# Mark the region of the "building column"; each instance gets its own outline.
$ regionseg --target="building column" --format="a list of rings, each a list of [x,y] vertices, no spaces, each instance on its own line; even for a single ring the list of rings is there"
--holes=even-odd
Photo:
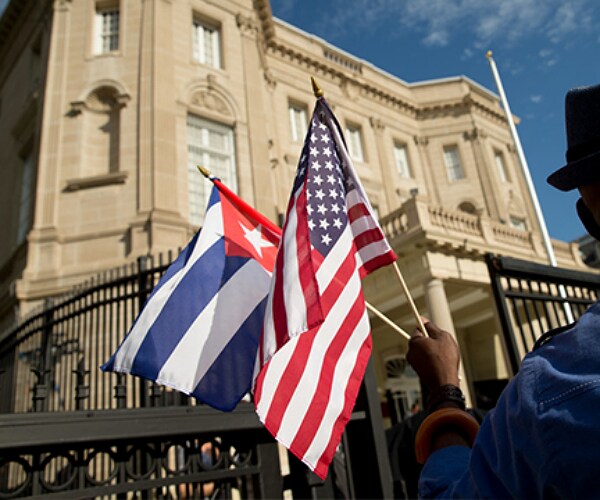
[[[459,346],[460,346],[454,327],[450,309],[444,288],[443,281],[437,278],[432,278],[425,286],[425,296],[429,319],[438,326],[451,334]],[[459,368],[460,387],[464,394],[466,399],[466,403],[468,407],[472,405],[471,391],[466,379],[462,358]]]
[[[385,126],[382,120],[372,116],[369,120],[372,128],[374,132],[378,158],[376,164],[380,165],[380,171],[383,190],[385,194],[385,211],[381,212],[384,214],[390,213],[401,205],[398,197],[394,189],[395,184],[390,175],[390,166],[388,161],[388,157],[384,143],[384,138]]]
[[[430,202],[435,205],[440,205],[442,197],[439,191],[438,182],[432,177],[433,166],[428,149],[429,141],[428,137],[415,135],[413,139],[418,150],[419,154],[421,172],[423,173],[423,181],[426,188],[426,194]]]
[[[247,17],[238,13],[236,20],[240,32],[243,66],[242,70],[245,82],[247,123],[249,131],[265,129],[272,120],[267,114],[269,97],[266,93],[273,82],[269,83],[270,73],[265,76],[265,61],[262,53],[260,23],[253,17]],[[277,214],[277,197],[274,191],[275,187],[269,181],[272,177],[272,156],[269,151],[269,146],[261,134],[251,134],[249,138],[251,170],[242,164],[238,170],[239,192],[242,198],[273,220]],[[271,135],[267,128],[267,136]],[[248,188],[252,185],[252,193]]]
[[[63,156],[62,140],[64,121],[64,113],[66,108],[67,56],[69,48],[68,36],[71,19],[71,2],[54,2],[53,7],[51,29],[42,112],[43,120],[40,126],[39,150],[37,168],[37,185],[36,189],[33,226],[28,236],[28,248],[27,265],[23,275],[24,279],[17,283],[17,297],[26,298],[31,282],[41,275],[50,276],[61,268],[61,247],[59,243],[58,212],[58,202],[61,190],[59,173]]]
[[[464,140],[471,143],[473,156],[478,174],[482,191],[486,211],[488,216],[495,220],[501,218],[501,207],[499,206],[493,181],[491,175],[492,166],[486,160],[485,148],[484,143],[487,137],[487,132],[479,128],[475,127],[470,131],[464,132],[463,136]]]

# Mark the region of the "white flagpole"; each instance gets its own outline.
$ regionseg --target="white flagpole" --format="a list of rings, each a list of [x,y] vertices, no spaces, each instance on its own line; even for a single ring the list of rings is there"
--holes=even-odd
[[[499,93],[502,104],[516,149],[523,173],[525,177],[529,193],[533,203],[536,215],[542,234],[543,241],[551,267],[557,267],[557,262],[537,196],[531,177],[529,169],[521,144],[514,122],[512,114],[503,87],[498,70],[492,55],[492,51],[488,51],[486,55],[488,59]],[[571,324],[574,320],[571,308],[569,302],[563,302],[563,306],[566,317]],[[559,291],[561,298],[565,299],[567,298],[565,289],[563,285],[559,285]]]

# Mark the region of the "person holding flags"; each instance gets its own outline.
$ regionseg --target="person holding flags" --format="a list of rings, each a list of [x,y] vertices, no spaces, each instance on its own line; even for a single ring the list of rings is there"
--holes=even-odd
[[[464,399],[458,387],[459,350],[451,335],[430,322],[425,324],[428,336],[417,330],[410,342],[407,358],[429,392],[427,407],[429,414],[417,432],[415,447],[417,458],[424,465],[419,484],[419,495],[424,498],[445,497],[472,498],[585,498],[597,496],[597,472],[600,461],[600,428],[598,417],[600,413],[600,301],[596,301],[581,317],[578,322],[546,333],[524,359],[520,370],[500,396],[496,408],[488,413],[481,426],[465,412]],[[549,176],[548,183],[564,192],[578,188],[581,197],[577,203],[578,215],[591,236],[600,241],[600,85],[571,89],[566,96],[567,164]]]

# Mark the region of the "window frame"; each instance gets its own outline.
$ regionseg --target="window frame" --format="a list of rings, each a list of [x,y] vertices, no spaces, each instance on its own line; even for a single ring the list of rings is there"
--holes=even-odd
[[[210,186],[198,173],[196,165],[200,164],[204,166],[221,179],[232,191],[237,192],[237,167],[236,158],[235,135],[233,127],[204,117],[195,113],[187,112],[186,126],[188,161],[188,205],[187,209],[188,219],[194,226],[202,226],[204,216],[210,193]],[[226,143],[226,150],[213,149],[208,142],[210,132],[223,133]],[[197,126],[201,131],[201,145],[192,140],[191,122],[195,122]],[[219,166],[214,165],[211,159],[216,157],[227,161],[226,172]],[[194,189],[197,189],[197,200],[192,199],[194,195]],[[194,156],[193,148],[198,150],[199,155]]]
[[[118,1],[108,2],[97,1],[95,5],[94,16],[94,45],[93,49],[94,55],[104,55],[116,53],[120,51],[121,43],[121,30],[122,20],[120,4]],[[105,15],[116,14],[116,32],[109,30],[105,31],[106,24]],[[113,37],[116,41],[116,46],[112,47],[112,41]],[[108,45],[105,43],[108,38]],[[109,22],[109,28],[112,27]]]
[[[223,69],[222,50],[222,29],[220,23],[206,19],[194,12],[192,19],[192,58],[194,62],[216,69]],[[211,41],[211,47],[210,60],[207,59],[207,49],[205,41],[205,35],[208,31]]]
[[[505,184],[511,182],[508,174],[507,166],[503,152],[497,149],[494,149],[494,161],[496,169],[496,172],[501,183]]]
[[[454,144],[451,144],[443,146],[443,156],[447,177],[450,182],[454,182],[462,180],[466,178],[466,176],[462,162],[460,151],[458,145]],[[455,158],[456,162],[452,164],[449,163],[448,158],[448,154],[451,152],[455,153]],[[455,175],[458,172],[460,172],[460,176]]]
[[[293,142],[300,142],[304,141],[308,128],[308,110],[306,106],[293,101],[288,101],[288,113],[290,125],[290,135]],[[298,116],[296,112],[301,115],[302,130],[298,131],[298,123],[296,120]]]
[[[362,129],[360,125],[351,122],[347,122],[345,128],[347,146],[349,155],[352,160],[360,162],[365,162],[365,158]]]
[[[394,148],[393,152],[394,156],[394,161],[396,168],[396,170],[400,177],[407,179],[412,179],[412,169],[410,163],[408,152],[408,145],[404,142],[398,141],[394,141]],[[399,161],[398,154],[399,150],[403,152],[403,157],[404,163],[402,167]]]

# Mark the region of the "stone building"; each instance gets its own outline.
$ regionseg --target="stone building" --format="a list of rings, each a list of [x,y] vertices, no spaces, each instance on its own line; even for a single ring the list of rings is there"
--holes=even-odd
[[[313,99],[309,76],[317,78],[343,127],[357,171],[399,258],[398,262],[420,311],[457,336],[464,359],[465,384],[473,397],[489,395],[490,387],[509,376],[483,255],[489,251],[541,263],[547,262],[540,230],[497,95],[463,75],[410,84],[272,16],[269,0],[11,0],[0,20],[0,163],[4,166],[0,194],[0,220],[5,233],[0,242],[0,330],[6,327],[44,299],[64,291],[92,275],[139,257],[183,246],[201,224],[209,183],[195,170],[198,162],[209,168],[244,199],[276,222],[284,214]],[[406,408],[417,398],[418,384],[405,365],[406,342],[373,317],[374,355],[380,392],[391,391]],[[407,331],[414,329],[414,319],[393,273],[382,269],[364,281],[366,298]],[[558,262],[561,267],[585,268],[575,245],[553,241]]]

